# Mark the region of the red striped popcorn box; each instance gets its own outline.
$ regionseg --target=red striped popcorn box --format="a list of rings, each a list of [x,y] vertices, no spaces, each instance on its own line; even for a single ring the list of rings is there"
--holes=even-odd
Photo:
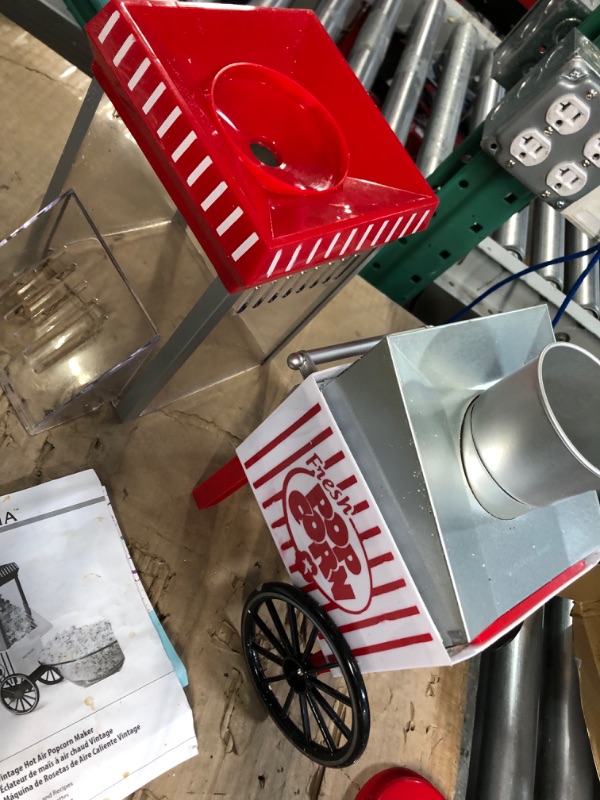
[[[320,390],[317,380],[311,376],[238,448],[237,453],[292,581],[311,595],[333,619],[349,643],[363,671],[379,671],[450,663],[450,659],[399,550]]]

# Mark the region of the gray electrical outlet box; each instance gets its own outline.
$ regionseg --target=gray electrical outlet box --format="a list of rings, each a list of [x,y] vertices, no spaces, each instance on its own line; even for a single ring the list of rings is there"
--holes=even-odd
[[[572,30],[559,45],[518,84],[509,91],[485,122],[482,147],[523,184],[554,207],[561,209],[581,198],[600,185],[600,50],[576,30]]]

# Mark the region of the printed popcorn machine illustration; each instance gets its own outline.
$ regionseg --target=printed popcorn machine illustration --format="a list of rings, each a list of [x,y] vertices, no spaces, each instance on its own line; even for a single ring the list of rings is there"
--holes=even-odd
[[[5,708],[18,715],[32,712],[39,703],[38,683],[53,685],[65,679],[79,686],[86,687],[105,679],[120,670],[124,663],[125,657],[109,622],[104,620],[80,626],[74,625],[58,633],[44,645],[41,639],[52,629],[52,625],[32,610],[23,591],[18,575],[19,569],[16,563],[0,564],[0,701]]]
[[[249,482],[294,585],[265,583],[246,600],[241,626],[245,658],[255,686],[278,728],[310,758],[328,766],[344,766],[357,759],[366,746],[369,730],[369,706],[361,672],[455,664],[510,636],[523,619],[600,560],[600,427],[595,407],[600,393],[600,361],[577,346],[555,341],[546,306],[388,336],[363,348],[363,355],[352,363],[310,374],[237,450],[237,456],[193,491],[202,510]],[[332,362],[348,355],[352,347],[324,348]]]
[[[39,691],[37,683],[51,685],[64,680],[56,669],[39,663],[38,656],[42,649],[42,637],[52,629],[51,624],[32,611],[27,601],[18,576],[19,568],[16,563],[0,564],[0,701],[5,708],[16,714],[25,714],[34,710],[39,703]]]

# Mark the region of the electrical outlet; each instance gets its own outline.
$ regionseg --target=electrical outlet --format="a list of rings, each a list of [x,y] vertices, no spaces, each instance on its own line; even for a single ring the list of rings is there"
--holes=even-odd
[[[573,134],[582,129],[588,123],[590,116],[590,109],[588,105],[574,93],[568,93],[560,97],[551,104],[548,109],[546,115],[546,121],[562,135],[568,135]]]
[[[536,128],[527,128],[519,133],[512,141],[510,147],[510,152],[512,156],[526,166],[533,166],[542,163],[547,157],[551,150],[551,143],[549,138],[544,135]]]
[[[547,175],[546,182],[549,187],[560,196],[570,196],[582,191],[587,182],[588,177],[586,173],[578,164],[573,161],[564,161],[554,166]]]
[[[588,140],[584,147],[583,154],[594,166],[600,168],[600,132],[597,132]]]

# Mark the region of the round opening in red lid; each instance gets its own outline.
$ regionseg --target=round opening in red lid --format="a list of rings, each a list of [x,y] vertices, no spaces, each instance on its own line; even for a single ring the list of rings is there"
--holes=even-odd
[[[243,62],[232,64],[219,71],[213,81],[211,91],[212,105],[222,130],[247,165],[267,189],[275,192],[296,194],[331,191],[339,186],[348,172],[349,155],[345,140],[340,128],[334,118],[321,102],[294,80],[272,69],[260,65]]]

